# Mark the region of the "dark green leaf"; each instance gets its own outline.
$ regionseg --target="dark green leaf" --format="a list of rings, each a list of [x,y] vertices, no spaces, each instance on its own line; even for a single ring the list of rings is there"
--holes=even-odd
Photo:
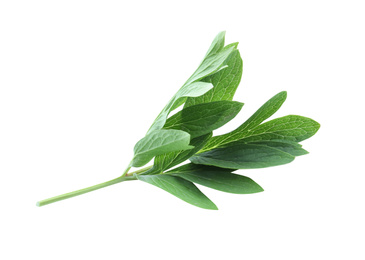
[[[203,149],[203,151],[207,151],[231,142],[239,140],[247,136],[248,131],[256,127],[275,113],[281,106],[284,102],[287,96],[287,92],[283,91],[274,96],[258,109],[251,117],[235,130],[229,133],[211,138],[207,145]],[[205,94],[208,94],[211,90]]]
[[[214,74],[209,76],[202,79],[202,81],[211,83],[215,86],[206,93],[198,97],[189,97],[186,102],[184,108],[188,107],[193,105],[215,101],[226,100],[232,100],[236,90],[240,82],[242,74],[242,60],[240,54],[238,50],[234,50],[227,59],[224,64],[228,66],[228,67]]]
[[[193,147],[189,145],[190,141],[190,135],[183,131],[169,129],[171,130],[161,130],[153,131],[143,138],[135,145],[134,150],[134,157],[132,161],[131,166],[140,167],[148,163],[154,156],[174,151],[192,149]]]
[[[300,142],[314,135],[318,130],[320,126],[317,122],[309,118],[301,116],[293,115],[289,115],[287,116],[281,117],[267,122],[249,131],[246,135],[242,140],[246,142],[260,141],[279,140],[285,140],[297,142]]]
[[[158,187],[181,199],[186,202],[201,208],[208,209],[217,210],[216,205],[207,197],[192,183],[184,179],[177,177],[161,174],[159,175],[135,175],[139,180],[143,181]]]
[[[184,109],[167,119],[164,129],[173,129],[182,130],[189,133],[192,138],[206,134],[224,125],[236,116],[241,109],[243,104],[238,102],[232,101],[217,101],[215,102],[205,103],[192,106]]]
[[[291,155],[278,149],[263,145],[237,143],[233,143],[221,148],[217,148],[209,151],[197,154],[190,158],[191,162],[198,164],[208,165],[225,168],[236,169],[247,169],[262,168],[280,165],[288,163],[294,160],[294,156]]]
[[[255,193],[263,191],[262,187],[261,187],[255,182],[251,179],[247,177],[236,174],[231,173],[231,170],[211,166],[191,164],[187,164],[166,173],[171,175],[180,177],[192,182],[211,188],[222,191],[231,193],[240,194],[248,194]]]
[[[309,153],[304,149],[301,147],[303,146],[295,142],[283,140],[272,140],[270,141],[263,141],[253,142],[250,144],[255,144],[264,145],[278,149],[290,154],[294,156],[299,156],[304,155]]]
[[[154,164],[152,168],[148,171],[143,174],[158,174],[183,162],[190,158],[192,156],[200,150],[207,142],[211,137],[213,133],[211,133],[201,136],[200,136],[191,140],[190,145],[194,147],[193,149],[173,152],[159,155],[155,157]]]

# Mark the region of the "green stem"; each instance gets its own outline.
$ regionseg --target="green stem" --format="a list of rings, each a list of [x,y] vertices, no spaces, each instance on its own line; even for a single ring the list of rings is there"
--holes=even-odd
[[[80,195],[86,193],[99,189],[115,184],[125,181],[137,179],[133,176],[125,176],[123,177],[119,177],[106,182],[102,183],[92,186],[82,189],[67,193],[57,196],[53,197],[43,200],[39,201],[36,205],[40,207],[49,204],[66,199]]]
[[[135,171],[130,173],[127,173],[123,176],[133,176],[135,174],[139,174],[147,171],[153,167],[153,165],[146,167]]]
[[[125,170],[121,176],[122,177],[127,175],[132,166],[131,166],[133,159],[129,164],[127,168]]]
[[[150,169],[153,166],[149,166],[144,168],[143,168],[133,172],[129,173],[128,172],[131,167],[128,167],[121,177],[119,177],[106,182],[105,182],[92,186],[82,189],[67,193],[58,196],[52,197],[44,200],[38,201],[36,205],[40,207],[49,204],[66,199],[74,197],[80,195],[109,186],[115,184],[125,181],[133,180],[137,180],[134,174],[139,174],[144,172]]]

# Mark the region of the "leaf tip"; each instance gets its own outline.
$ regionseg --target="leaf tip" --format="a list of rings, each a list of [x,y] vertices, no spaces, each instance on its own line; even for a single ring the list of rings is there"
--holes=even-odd
[[[321,126],[320,123],[316,122],[318,121],[313,120],[315,123],[314,124],[317,130],[315,131],[318,131],[319,130]]]
[[[278,93],[278,95],[282,95],[285,100],[287,97],[287,91],[282,91]]]
[[[316,121],[310,118],[308,118],[308,119],[310,123],[311,128],[312,128],[310,132],[310,136],[307,138],[311,137],[317,133],[321,126],[320,123],[319,123]]]
[[[214,204],[212,205],[215,205],[208,209],[213,210],[219,210],[217,206]]]
[[[236,49],[238,48],[239,42],[235,42],[230,45],[234,46],[235,50]],[[239,50],[237,50],[237,51],[238,51]]]
[[[302,148],[301,147],[302,153],[297,156],[303,155],[306,155],[310,153],[306,150]]]

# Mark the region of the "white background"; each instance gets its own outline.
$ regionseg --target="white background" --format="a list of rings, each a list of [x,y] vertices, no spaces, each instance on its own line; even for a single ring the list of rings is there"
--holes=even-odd
[[[115,1],[0,1],[0,212],[1,259],[301,259],[365,259],[364,244],[364,120],[365,22],[363,1]],[[143,136],[159,111],[196,68],[216,34],[222,30],[227,30],[226,43],[238,41],[244,64],[243,79],[234,99],[246,103],[241,112],[224,130],[232,130],[252,114],[258,107],[275,94],[283,90],[288,90],[288,100],[274,117],[295,114],[311,117],[321,123],[320,132],[302,144],[310,153],[287,165],[260,170],[239,171],[262,185],[266,192],[250,195],[234,195],[201,188],[219,207],[220,211],[209,211],[194,207],[153,186],[140,182],[127,182],[40,208],[34,206],[38,200],[102,182],[119,176],[131,158],[134,144]]]

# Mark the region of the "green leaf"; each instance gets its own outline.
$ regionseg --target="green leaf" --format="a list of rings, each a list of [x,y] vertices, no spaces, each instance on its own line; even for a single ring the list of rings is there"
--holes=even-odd
[[[294,156],[299,156],[303,155],[308,154],[308,151],[307,151],[301,147],[303,146],[295,142],[284,140],[273,140],[269,141],[264,141],[252,142],[251,144],[265,145],[271,147],[275,148],[290,154]]]
[[[248,194],[255,193],[263,191],[262,187],[261,187],[255,182],[251,179],[247,177],[236,174],[231,173],[231,170],[227,169],[203,165],[187,164],[166,173],[167,174],[183,178],[184,179],[207,187],[225,192],[233,193],[238,194]]]
[[[218,210],[217,209],[216,205],[207,197],[192,183],[184,179],[178,177],[166,175],[135,175],[138,179],[145,182],[153,185],[160,188],[181,199],[186,202],[198,207],[206,209]]]
[[[274,96],[258,109],[251,117],[235,130],[226,134],[214,137],[213,137],[203,149],[203,151],[207,151],[231,142],[242,139],[247,135],[248,131],[254,128],[260,124],[271,116],[279,109],[286,99],[287,93],[283,91]],[[208,94],[209,92],[205,93]]]
[[[215,101],[226,100],[232,100],[238,86],[240,82],[242,75],[242,60],[240,54],[238,50],[234,50],[223,64],[228,66],[228,67],[214,74],[209,76],[202,79],[202,81],[214,84],[214,88],[210,90],[206,93],[198,97],[189,97],[186,102],[184,106],[185,108],[193,105]]]
[[[314,135],[318,130],[320,126],[317,122],[309,118],[301,116],[293,115],[289,115],[283,117],[277,118],[260,125],[253,129],[248,132],[242,140],[246,142],[260,141],[279,140],[284,140],[296,142],[300,142]]]
[[[190,161],[196,164],[200,164],[233,169],[247,169],[262,168],[280,165],[288,163],[294,160],[294,156],[291,155],[278,149],[263,145],[236,143],[235,142],[222,148],[217,148],[209,151],[197,154],[189,159]]]
[[[182,150],[168,153],[156,156],[155,158],[153,167],[148,171],[143,174],[158,174],[183,162],[190,158],[192,156],[200,150],[207,142],[211,137],[213,133],[211,133],[198,137],[191,140],[190,145],[195,147],[189,150]]]
[[[201,80],[201,79],[217,72],[221,70],[222,69],[227,67],[224,63],[224,62],[228,57],[235,49],[234,45],[229,47],[230,48],[224,49],[222,51],[206,57],[198,68],[194,73],[189,79],[186,83],[190,83]]]
[[[218,33],[216,37],[214,39],[205,56],[206,57],[212,54],[214,54],[221,51],[223,49],[225,41],[225,31],[221,31],[223,32]]]
[[[232,101],[242,75],[242,60],[237,49],[238,43],[232,43],[225,46],[225,32],[221,32],[216,36],[199,66],[192,75],[170,100],[157,117],[146,134],[134,147],[134,157],[122,175],[109,181],[40,201],[37,205],[42,206],[122,182],[138,179],[156,186],[193,205],[207,209],[217,209],[213,202],[208,198],[195,186],[193,182],[215,189],[227,192],[242,194],[259,192],[263,189],[250,178],[232,173],[237,169],[250,169],[274,166],[289,163],[296,157],[307,153],[298,142],[305,140],[315,134],[319,128],[319,124],[313,120],[304,117],[292,115],[280,118],[264,123],[267,119],[277,111],[286,99],[286,92],[282,92],[273,97],[257,110],[250,118],[234,131],[223,135],[212,138],[212,131],[222,126],[233,118],[242,109],[242,104]],[[154,165],[139,169],[133,172],[129,172],[132,167],[141,167],[147,163],[154,158]],[[169,118],[170,112],[184,104],[184,109]],[[189,159],[192,163],[164,172],[182,163]]]
[[[231,44],[223,48],[224,44],[225,32],[222,32],[217,35],[209,49],[205,57],[199,67],[187,81],[174,96],[161,112],[152,125],[149,130],[148,133],[152,131],[158,130],[162,128],[165,123],[168,116],[171,111],[175,109],[181,105],[186,101],[187,97],[195,97],[203,95],[213,87],[212,83],[204,82],[198,82],[203,78],[213,74],[227,67],[224,64],[225,61],[236,48],[238,44]]]
[[[206,134],[224,125],[236,116],[242,108],[243,104],[239,102],[231,101],[217,101],[213,102],[195,105],[184,109],[167,119],[164,129],[173,129],[182,130],[189,133],[192,138]]]
[[[189,145],[190,139],[190,135],[184,131],[176,130],[158,130],[152,132],[143,138],[135,145],[134,150],[134,157],[132,161],[131,166],[136,167],[140,167],[148,163],[154,156],[174,151],[191,149],[193,147]]]
[[[179,100],[186,100],[183,98],[188,97],[196,97],[202,95],[211,89],[214,86],[210,83],[202,82],[197,82],[189,84],[183,86],[173,97],[161,112],[155,120],[151,127],[150,128],[147,134],[153,131],[160,130],[164,125],[169,114],[176,106],[176,104],[179,104]]]

